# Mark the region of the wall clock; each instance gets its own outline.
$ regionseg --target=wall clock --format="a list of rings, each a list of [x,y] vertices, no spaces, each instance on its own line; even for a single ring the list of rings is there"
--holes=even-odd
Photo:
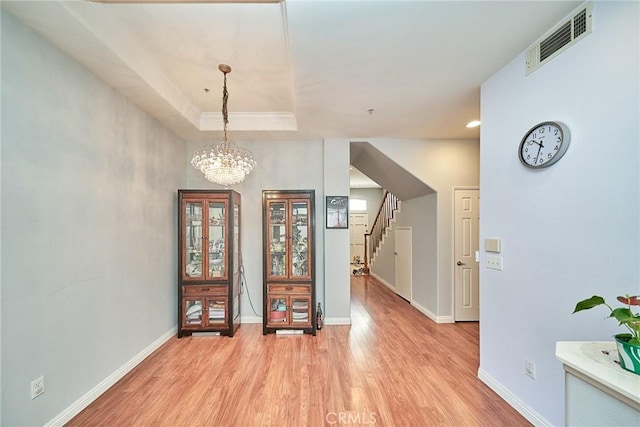
[[[570,133],[568,128],[565,124],[555,121],[546,121],[538,124],[533,127],[525,134],[520,143],[519,150],[519,158],[523,165],[529,168],[536,169],[544,168],[550,166],[559,161],[566,152],[570,143]]]

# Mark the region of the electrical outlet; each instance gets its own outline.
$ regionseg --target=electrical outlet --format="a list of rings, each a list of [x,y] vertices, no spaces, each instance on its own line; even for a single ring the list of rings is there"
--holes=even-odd
[[[486,255],[485,262],[485,266],[488,268],[498,270],[503,270],[503,260],[501,256],[490,255]]]
[[[41,377],[31,382],[31,398],[34,399],[40,395],[43,394],[45,389],[44,378],[42,375]]]
[[[533,379],[535,379],[535,365],[533,362],[526,360],[525,363],[525,371],[526,375],[527,375]]]

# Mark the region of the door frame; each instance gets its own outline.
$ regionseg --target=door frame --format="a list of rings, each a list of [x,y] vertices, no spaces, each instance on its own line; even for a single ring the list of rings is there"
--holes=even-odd
[[[454,324],[456,322],[455,317],[455,254],[455,224],[455,195],[457,190],[476,190],[480,191],[479,186],[453,186],[451,194],[451,250],[450,257],[451,261],[450,265],[451,283],[451,318]],[[480,249],[480,237],[479,240],[479,245],[478,252]],[[481,268],[479,264],[477,268]],[[480,275],[478,273],[478,280]]]

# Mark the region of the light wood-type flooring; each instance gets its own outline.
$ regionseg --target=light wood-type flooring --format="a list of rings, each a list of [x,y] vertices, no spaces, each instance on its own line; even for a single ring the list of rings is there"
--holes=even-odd
[[[262,335],[262,325],[243,323],[235,337],[198,337],[172,338],[71,421],[67,426],[266,426],[291,427],[343,425],[380,426],[530,426],[528,422],[477,378],[479,332],[477,323],[436,324],[370,276],[351,276],[351,326],[325,326],[317,335],[291,336]]]

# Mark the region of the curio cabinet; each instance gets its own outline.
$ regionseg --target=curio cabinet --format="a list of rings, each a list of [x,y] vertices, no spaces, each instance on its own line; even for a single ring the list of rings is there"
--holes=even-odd
[[[299,330],[315,335],[315,260],[314,247],[315,225],[315,190],[289,190],[285,191],[265,190],[263,194],[263,266],[264,298],[263,333],[266,334],[280,329]]]
[[[178,313],[178,336],[189,335],[195,332],[218,332],[223,335],[233,336],[240,324],[240,224],[241,202],[240,194],[232,190],[178,190],[179,208]]]

